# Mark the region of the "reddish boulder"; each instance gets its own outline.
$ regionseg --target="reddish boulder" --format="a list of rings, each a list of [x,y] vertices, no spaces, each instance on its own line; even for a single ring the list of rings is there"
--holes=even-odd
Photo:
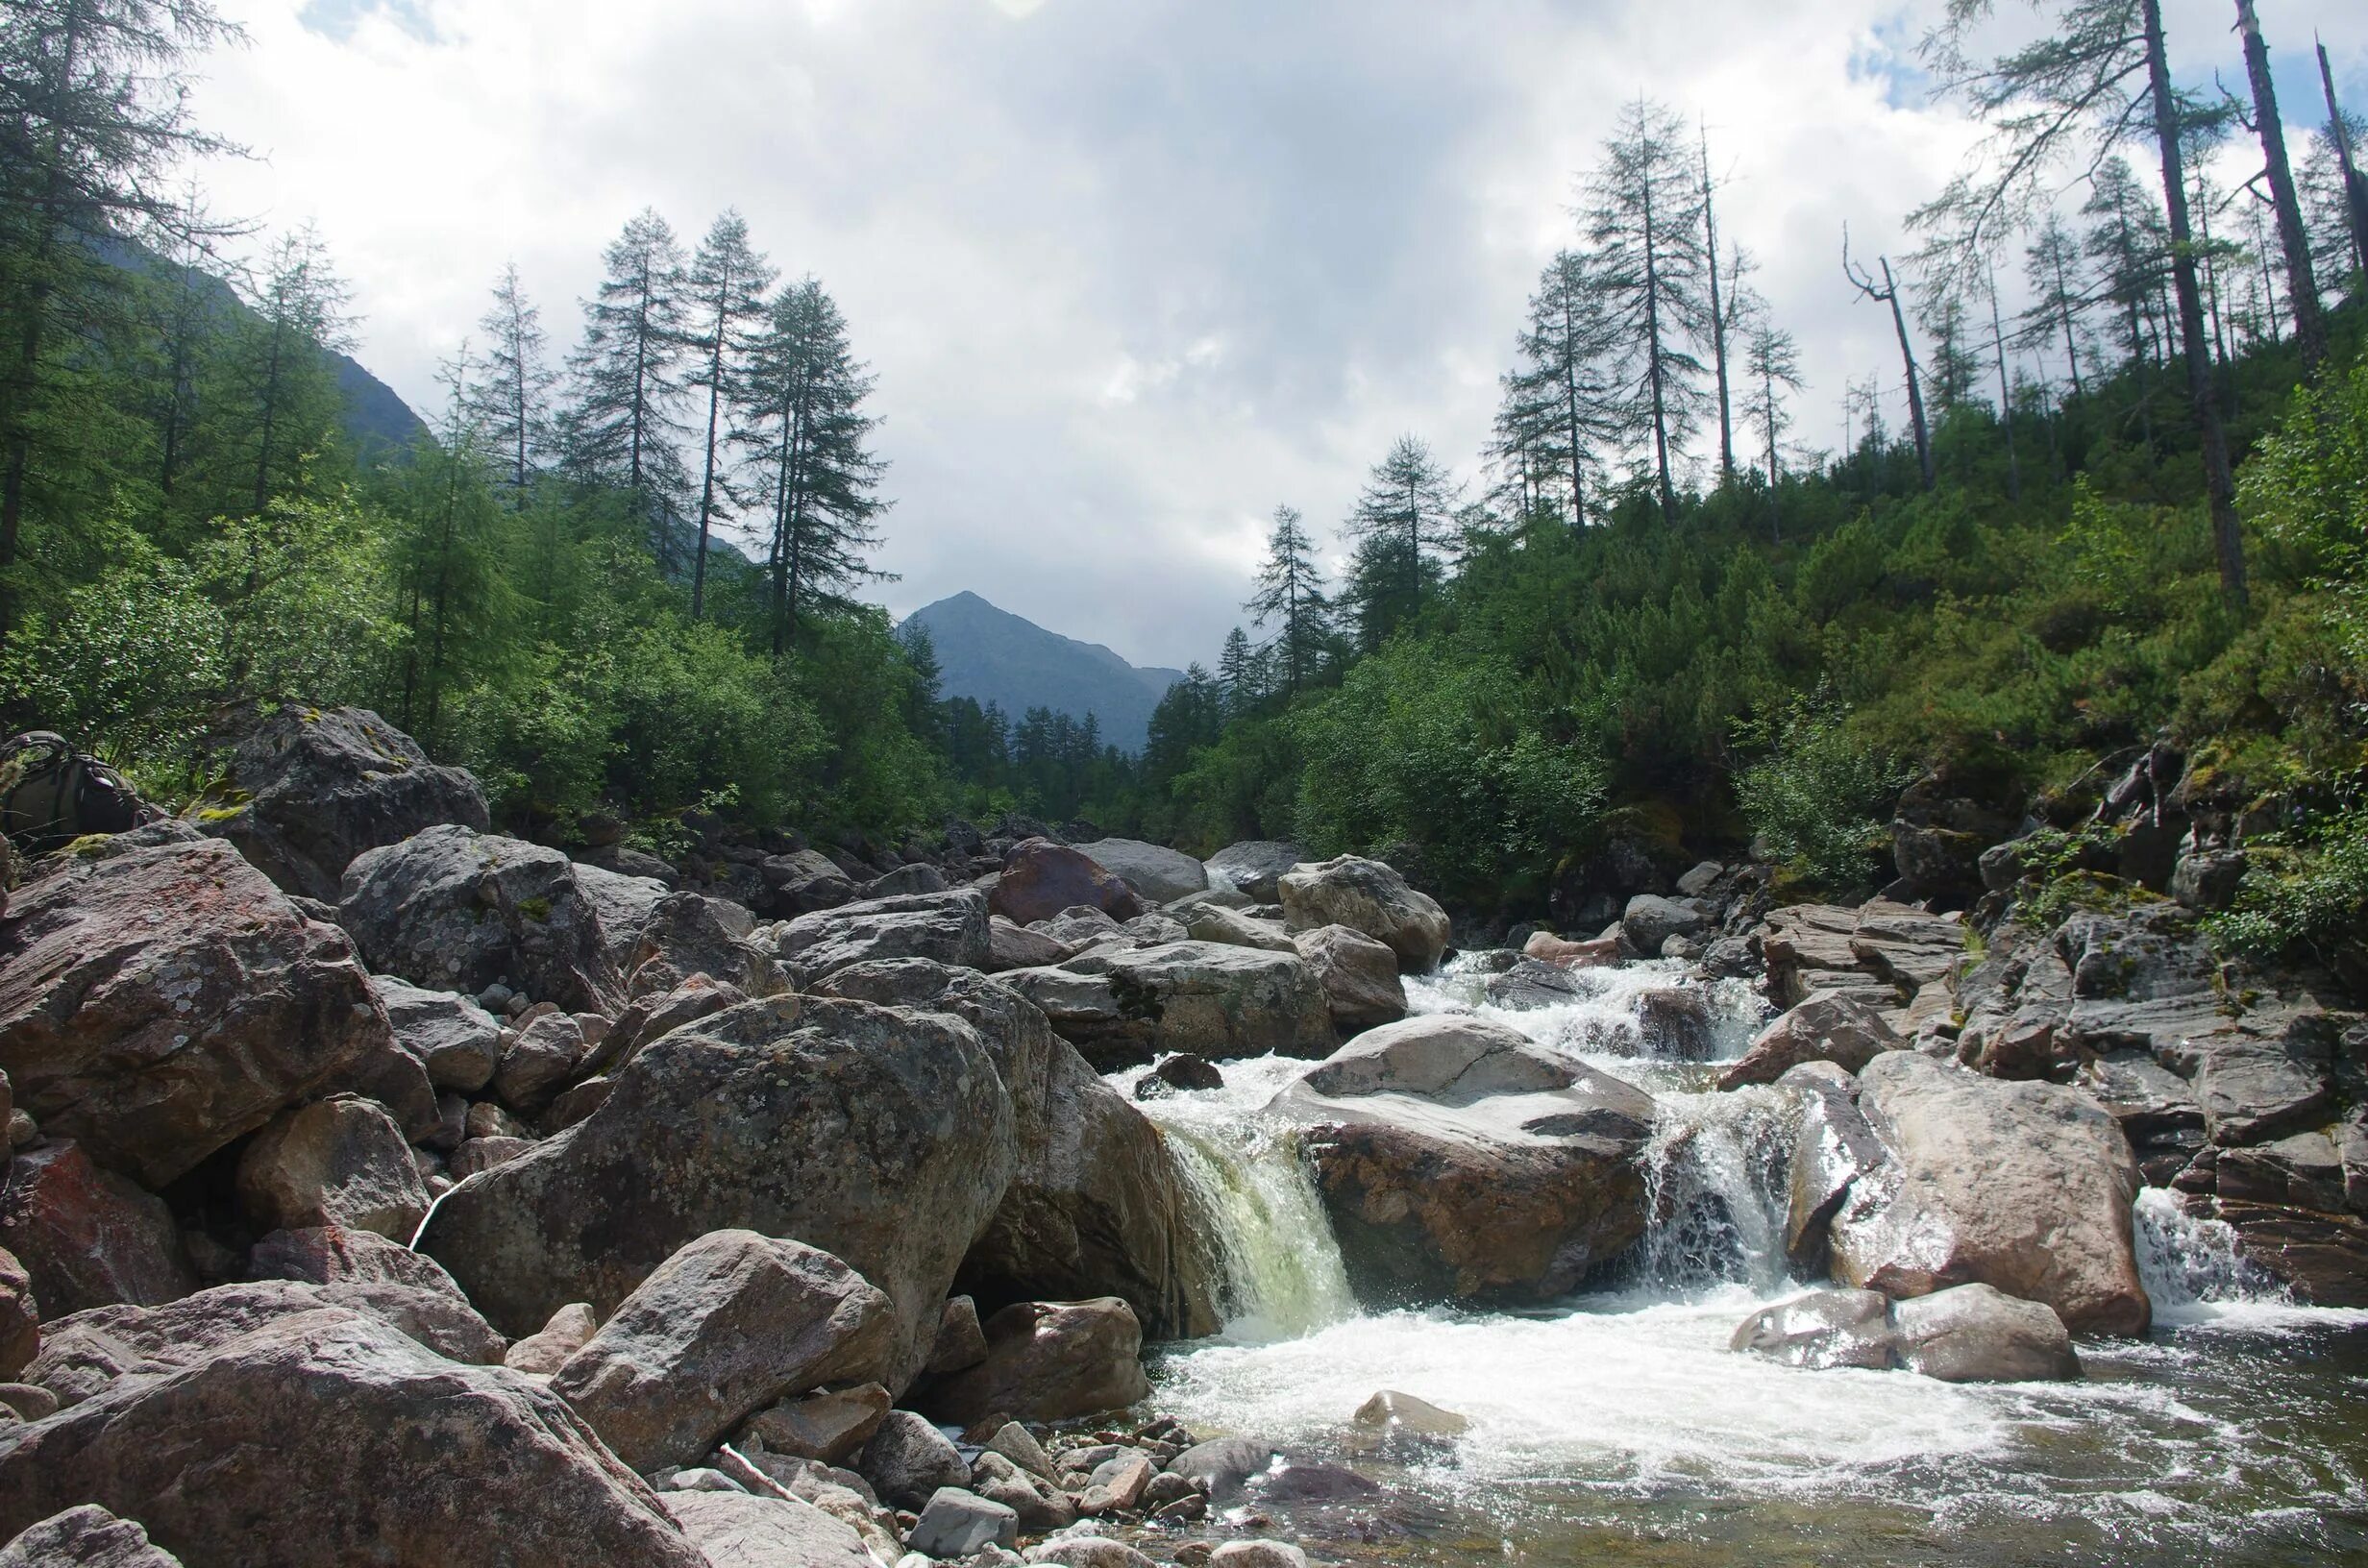
[[[19,1105],[51,1136],[78,1139],[96,1162],[160,1188],[282,1109],[336,1084],[368,1055],[392,1049],[392,1029],[345,932],[306,918],[285,895],[226,843],[159,843],[76,862],[16,893],[0,925],[0,1057]]]
[[[990,895],[990,911],[1023,926],[1056,916],[1078,905],[1098,909],[1122,921],[1138,918],[1150,908],[1123,881],[1076,849],[1040,838],[1022,841],[1007,852],[1000,879]]]
[[[24,1152],[14,1162],[0,1208],[0,1243],[21,1261],[43,1311],[53,1317],[117,1303],[151,1306],[173,1301],[199,1288],[165,1204],[119,1175],[97,1167],[79,1144],[62,1139]]]

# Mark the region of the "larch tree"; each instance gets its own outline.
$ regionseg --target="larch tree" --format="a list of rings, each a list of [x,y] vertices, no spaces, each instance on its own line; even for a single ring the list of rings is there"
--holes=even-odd
[[[1732,482],[1737,472],[1730,364],[1731,339],[1739,336],[1739,327],[1749,314],[1742,280],[1755,264],[1741,245],[1730,242],[1725,262],[1721,261],[1707,127],[1701,132],[1701,197],[1708,288],[1707,318],[1714,370],[1720,442],[1720,481]]]
[[[2339,103],[2329,53],[2322,40],[2315,47],[2329,121],[2321,132],[2332,168],[2331,181],[2336,200],[2333,204],[2352,238],[2352,270],[2368,275],[2368,171],[2363,171],[2363,160],[2368,159],[2368,121],[2348,112]]]
[[[870,450],[876,420],[862,406],[876,383],[867,367],[853,357],[844,318],[820,282],[810,277],[780,290],[751,354],[743,422],[734,431],[734,441],[751,453],[770,518],[767,571],[772,651],[777,658],[789,649],[809,601],[837,602],[861,581],[894,580],[869,565],[869,554],[881,541],[876,523],[889,505],[877,494],[887,465]]]
[[[193,53],[240,36],[206,0],[12,0],[0,21],[0,637],[13,629],[17,598],[12,580],[29,506],[47,478],[75,461],[87,430],[72,403],[92,344],[136,315],[129,276],[110,258],[119,244],[187,233],[170,179],[188,159],[234,148],[194,128],[187,115],[184,64]]]
[[[499,461],[503,481],[508,486],[513,509],[523,509],[531,478],[550,441],[550,399],[556,378],[546,362],[548,341],[537,307],[528,299],[515,263],[507,264],[494,285],[492,303],[480,324],[487,346],[481,373],[470,392],[470,414],[485,450]]]
[[[2299,181],[2306,221],[2312,237],[2314,272],[2331,279],[2351,281],[2347,292],[2368,272],[2368,182],[2355,173],[2353,150],[2368,144],[2368,119],[2337,107],[2327,125],[2314,130]]]
[[[261,513],[275,491],[333,429],[342,404],[330,354],[352,347],[349,285],[337,275],[316,232],[308,226],[275,241],[246,294],[255,319],[242,328],[236,357],[254,418],[251,513]]]
[[[568,460],[580,476],[625,488],[649,530],[654,554],[663,568],[678,574],[689,564],[678,560],[675,523],[688,482],[678,447],[684,329],[681,251],[670,227],[656,211],[646,209],[629,221],[604,254],[604,275],[585,307],[584,335],[570,360],[575,395],[568,416]]]
[[[688,380],[692,390],[705,394],[706,411],[691,604],[692,619],[703,616],[709,539],[723,508],[736,503],[729,477],[721,465],[728,429],[724,418],[727,404],[742,402],[743,379],[770,317],[767,295],[777,274],[752,244],[744,218],[728,209],[717,219],[698,248],[685,280],[685,306],[693,324],[689,346],[696,357]]]
[[[1584,184],[1583,228],[1595,251],[1596,284],[1618,333],[1627,389],[1624,401],[1638,412],[1631,434],[1648,447],[1650,466],[1665,524],[1677,524],[1675,465],[1705,412],[1704,367],[1693,347],[1709,319],[1703,193],[1681,119],[1660,105],[1641,99],[1624,108],[1599,163]]]
[[[2108,158],[2093,179],[2090,197],[2081,210],[2093,220],[2084,242],[2103,294],[2121,313],[2125,348],[2135,382],[2136,413],[2149,446],[2153,441],[2151,404],[2147,380],[2148,366],[2156,357],[2157,336],[2149,331],[2167,260],[2167,244],[2159,210],[2123,159]]]
[[[1314,680],[1330,638],[1329,608],[1320,573],[1300,512],[1287,505],[1277,507],[1269,538],[1268,556],[1257,576],[1254,595],[1244,606],[1257,626],[1276,628],[1269,648],[1286,697],[1295,697]]]
[[[1780,542],[1779,488],[1781,480],[1780,453],[1782,438],[1793,422],[1782,397],[1785,391],[1799,391],[1803,385],[1797,344],[1792,334],[1762,319],[1754,323],[1745,341],[1745,372],[1757,393],[1746,413],[1759,431],[1764,448],[1769,495],[1771,538]]]
[[[2003,55],[1978,58],[1970,51],[1995,11],[1994,0],[1949,0],[1944,20],[1924,41],[1921,52],[1942,93],[1967,101],[1992,131],[1970,164],[1911,220],[1934,235],[1931,251],[1940,265],[1969,272],[1987,262],[2012,232],[2028,227],[2054,200],[2054,170],[2070,159],[2091,174],[2126,141],[2147,139],[2157,157],[2166,213],[2178,334],[2188,401],[2202,448],[2215,552],[2224,598],[2240,607],[2248,598],[2242,538],[2234,505],[2233,475],[2198,280],[2182,142],[2182,105],[2174,86],[2159,0],[2032,0],[2048,21],[2042,36]]]
[[[1458,538],[1456,486],[1451,476],[1421,440],[1408,434],[1398,439],[1384,459],[1373,467],[1345,529],[1351,537],[1377,548],[1360,557],[1370,567],[1397,577],[1389,592],[1408,615],[1419,606],[1437,552],[1453,548]]]
[[[2061,335],[2073,396],[2083,396],[2081,355],[2083,340],[2081,318],[2093,303],[2085,285],[2085,256],[2078,239],[2064,225],[2060,215],[2051,209],[2024,252],[2024,278],[2032,299],[2022,315],[2023,341],[2039,347]]]
[[[2306,374],[2314,372],[2327,352],[2327,334],[2311,262],[2310,247],[2288,154],[2269,57],[2254,0],[2235,0],[2238,31],[2242,40],[2253,110],[2252,124],[2260,144],[2287,282],[2287,290]]]
[[[1573,527],[1584,527],[1589,520],[1589,494],[1600,472],[1603,448],[1617,444],[1636,422],[1616,367],[1621,339],[1617,324],[1603,311],[1605,299],[1585,255],[1564,249],[1545,267],[1518,340],[1519,367],[1504,379],[1504,401],[1497,424],[1496,452],[1519,463],[1528,503],[1542,501],[1550,482]]]
[[[1218,674],[1227,719],[1239,719],[1253,713],[1265,702],[1268,685],[1264,661],[1243,627],[1232,627],[1221,647]]]

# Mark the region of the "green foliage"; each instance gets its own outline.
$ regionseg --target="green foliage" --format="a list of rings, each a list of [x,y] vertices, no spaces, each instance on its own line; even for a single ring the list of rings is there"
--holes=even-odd
[[[1769,853],[1795,873],[1836,890],[1862,887],[1867,882],[1884,843],[1889,805],[1912,774],[1887,756],[1856,738],[1846,726],[1847,713],[1829,692],[1788,698],[1755,720],[1738,726],[1739,740],[1763,757],[1740,771],[1735,783],[1743,815]]]
[[[2368,808],[2356,804],[2317,823],[2287,845],[2269,844],[2256,849],[2233,909],[2207,919],[2208,931],[2226,948],[2264,959],[2301,953],[2356,972],[2368,972],[2362,966],[2368,959]]]
[[[1602,802],[1607,770],[1589,745],[1551,731],[1564,728],[1509,662],[1492,653],[1470,655],[1438,642],[1401,639],[1352,669],[1342,687],[1295,711],[1292,731],[1304,758],[1296,821],[1300,839],[1315,852],[1372,851],[1402,842],[1421,846],[1429,874],[1439,885],[1471,897],[1490,897],[1506,882],[1543,874],[1563,845],[1586,832]]]

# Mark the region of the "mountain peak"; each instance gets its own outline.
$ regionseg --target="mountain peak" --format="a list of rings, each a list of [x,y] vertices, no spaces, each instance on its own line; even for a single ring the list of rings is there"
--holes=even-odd
[[[940,666],[943,695],[996,704],[1015,721],[1028,709],[1040,707],[1077,718],[1093,715],[1106,743],[1134,753],[1144,748],[1150,714],[1170,687],[1184,677],[1177,670],[1137,668],[1108,648],[1060,635],[998,606],[972,591],[962,591],[915,611],[904,623],[926,630]]]

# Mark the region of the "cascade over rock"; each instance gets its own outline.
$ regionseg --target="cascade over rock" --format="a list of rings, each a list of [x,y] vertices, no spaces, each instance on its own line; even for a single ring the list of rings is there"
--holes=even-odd
[[[2126,1138],[2104,1109],[2077,1090],[2052,1085],[2000,1082],[1942,1065],[1911,1051],[1877,1057],[1861,1076],[1859,1103],[1887,1158],[1854,1182],[1830,1224],[1833,1266],[1838,1281],[1902,1298],[1975,1282],[2052,1307],[2075,1334],[2143,1334],[2152,1312],[2133,1249],[2133,1205],[2141,1181]]]
[[[1364,1034],[1276,1097],[1272,1110],[1298,1124],[1359,1295],[1393,1299],[1544,1301],[1568,1292],[1595,1266],[1623,1252],[1646,1228],[1645,1191],[1640,1156],[1656,1114],[1650,1096],[1618,1080],[1539,1047],[1510,1029],[1472,1018],[1442,1016],[1409,1019]]]

